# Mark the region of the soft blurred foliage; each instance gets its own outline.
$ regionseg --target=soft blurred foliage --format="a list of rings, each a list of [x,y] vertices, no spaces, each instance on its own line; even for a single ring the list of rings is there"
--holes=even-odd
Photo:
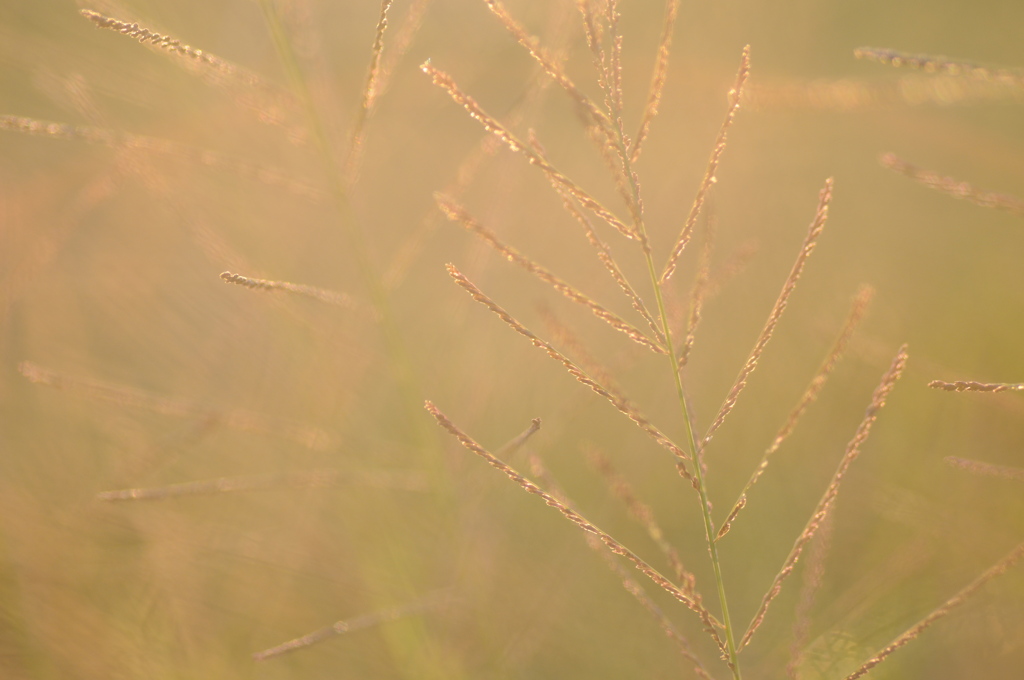
[[[486,134],[416,67],[428,57],[493,114],[537,135],[556,165],[621,213],[626,213],[567,96],[547,80],[479,0],[433,0],[368,124],[364,160],[347,216],[331,201],[324,159],[311,141],[305,111],[267,93],[292,87],[257,2],[250,0],[98,0],[87,8],[173,36],[259,74],[272,90],[204,77],[184,59],[93,26],[69,0],[0,3],[0,113],[176,141],[197,151],[171,154],[1,131],[0,150],[0,675],[6,678],[691,678],[672,644],[568,523],[450,440],[418,405],[427,397],[492,451],[541,418],[544,426],[527,444],[588,516],[663,570],[666,562],[581,455],[586,445],[602,450],[656,512],[714,612],[718,607],[697,502],[664,453],[611,408],[450,283],[442,265],[452,262],[538,335],[551,337],[550,318],[571,328],[656,424],[680,440],[683,432],[664,363],[572,305],[436,213],[432,192],[450,187]],[[734,619],[745,626],[828,481],[883,371],[901,343],[910,343],[911,363],[840,493],[823,582],[811,612],[802,678],[841,678],[1010,550],[1024,533],[1024,502],[1019,481],[976,476],[943,463],[951,455],[1021,466],[1021,397],[929,391],[929,379],[1019,380],[1024,373],[1021,217],[955,200],[881,168],[882,151],[991,190],[1024,194],[1024,133],[1020,96],[949,102],[872,102],[845,110],[785,105],[745,106],[731,131],[714,196],[717,271],[755,240],[755,256],[709,300],[686,379],[699,424],[707,426],[748,353],[797,252],[825,177],[836,177],[831,219],[785,317],[739,405],[706,452],[717,519],[723,516],[820,362],[861,282],[877,287],[874,305],[843,363],[750,497],[750,505],[720,546]],[[682,3],[665,97],[638,170],[658,262],[672,246],[702,175],[744,44],[752,44],[752,87],[853,79],[876,84],[923,76],[852,58],[854,47],[869,45],[1021,66],[1022,3],[801,2]],[[502,148],[474,167],[462,201],[479,219],[520,249],[625,317],[632,313],[540,172]],[[872,677],[1012,677],[1024,666],[1024,579],[1018,567],[878,668]],[[334,153],[343,156],[364,81],[380,3],[281,0],[279,10]],[[508,9],[545,43],[566,56],[569,75],[600,100],[573,1],[515,0]],[[662,2],[623,2],[627,129],[638,125],[661,27]],[[300,473],[336,470],[334,482],[120,503],[96,500],[98,492],[229,477]],[[802,563],[742,659],[748,677],[782,677],[792,642]],[[260,663],[251,654],[340,620],[411,603],[445,592],[444,605]],[[375,319],[348,233],[352,218],[364,232],[413,372],[407,378]],[[357,301],[351,308],[222,283],[222,270],[342,291]],[[727,675],[695,617],[650,586],[651,595],[690,638],[717,678]],[[204,150],[271,168],[324,194],[314,198],[201,159]],[[632,244],[605,230],[625,273],[648,295],[644,262]],[[672,281],[671,302],[684,314],[701,236]],[[18,372],[23,360],[60,376],[63,388],[32,383]],[[410,10],[411,0],[395,1],[383,60]],[[522,449],[509,462],[528,470]]]

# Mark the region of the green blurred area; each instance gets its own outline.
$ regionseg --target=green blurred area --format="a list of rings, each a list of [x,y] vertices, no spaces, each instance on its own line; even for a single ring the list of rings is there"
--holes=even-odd
[[[622,216],[627,211],[565,93],[551,84],[479,0],[433,0],[368,124],[363,167],[348,196],[413,370],[406,380],[375,315],[304,111],[272,93],[291,87],[257,3],[238,0],[158,2],[104,0],[88,8],[173,36],[260,75],[266,90],[201,76],[189,61],[93,26],[70,1],[0,2],[0,113],[175,141],[192,151],[164,153],[0,130],[0,675],[6,678],[691,678],[692,669],[570,524],[458,445],[415,405],[427,398],[493,452],[541,417],[544,427],[508,461],[529,476],[528,453],[537,454],[585,515],[668,574],[668,563],[585,460],[587,446],[602,450],[653,509],[713,612],[719,610],[697,501],[667,455],[624,417],[451,283],[443,267],[449,261],[540,337],[553,338],[552,318],[570,328],[654,423],[680,442],[684,431],[664,363],[502,258],[435,209],[433,191],[448,191],[486,133],[416,67],[427,59],[524,138],[533,129],[554,164]],[[820,497],[897,347],[909,342],[910,364],[840,492],[822,584],[808,619],[801,678],[842,678],[1015,546],[1024,532],[1021,482],[971,474],[942,462],[951,455],[1021,468],[1020,395],[950,394],[925,387],[933,379],[1016,383],[1024,375],[1021,217],[952,199],[879,166],[883,151],[984,189],[1024,196],[1024,126],[1019,93],[949,102],[871,102],[845,110],[784,103],[743,106],[732,128],[712,199],[718,223],[713,273],[755,243],[755,255],[708,300],[685,378],[698,425],[708,426],[753,345],[801,244],[826,177],[836,178],[829,223],[780,326],[732,415],[707,449],[711,497],[720,522],[822,360],[861,283],[877,288],[875,300],[844,361],[754,490],[735,527],[719,544],[733,617],[743,629]],[[751,88],[818,87],[843,79],[876,88],[925,75],[853,59],[853,48],[868,45],[1021,67],[1021,3],[802,2],[681,5],[665,96],[637,169],[656,261],[663,261],[679,233],[705,169],[744,44],[752,46]],[[502,239],[640,326],[540,171],[501,148],[475,165],[461,202]],[[1024,665],[1024,582],[1018,566],[879,667],[870,678],[1014,677]],[[362,93],[380,3],[289,1],[279,9],[336,158],[343,156]],[[508,10],[566,60],[567,72],[593,99],[601,99],[573,1],[516,0]],[[663,2],[622,3],[627,131],[639,125],[662,23]],[[742,659],[746,678],[785,676],[805,567],[801,562]],[[416,602],[440,591],[446,604],[259,663],[251,654],[339,621]],[[285,480],[267,489],[116,503],[97,500],[98,492],[225,478]],[[342,291],[356,301],[352,307],[224,284],[222,271]],[[651,596],[688,637],[717,679],[729,675],[693,614],[644,581]],[[204,150],[270,169],[323,193],[316,198],[203,159]],[[641,251],[599,224],[621,267],[643,296],[651,296]],[[697,235],[669,289],[670,306],[684,319],[703,235]],[[385,64],[410,10],[411,0],[397,0],[384,43]],[[316,487],[297,483],[294,476],[327,469],[337,477]],[[63,389],[26,380],[34,365]]]

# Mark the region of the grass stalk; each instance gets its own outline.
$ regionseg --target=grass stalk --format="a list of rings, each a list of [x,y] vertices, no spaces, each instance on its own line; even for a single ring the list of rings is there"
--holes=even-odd
[[[731,621],[721,563],[715,539],[716,534],[711,514],[706,484],[687,398],[678,366],[668,313],[661,284],[663,280],[658,273],[648,239],[641,209],[640,186],[632,167],[631,152],[619,118],[616,127],[615,143],[622,162],[633,204],[635,220],[634,228],[643,247],[646,265],[656,300],[658,318],[665,341],[668,362],[674,382],[686,433],[686,439],[692,463],[692,482],[699,495],[703,522],[721,609],[721,619],[725,630],[727,662],[735,680],[741,680],[741,672],[737,657],[737,648],[734,628]],[[743,53],[745,64],[747,51]]]

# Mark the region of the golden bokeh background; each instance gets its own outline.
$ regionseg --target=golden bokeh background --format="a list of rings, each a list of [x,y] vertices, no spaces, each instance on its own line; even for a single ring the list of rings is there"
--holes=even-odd
[[[23,132],[7,117],[0,132],[0,675],[6,678],[692,678],[691,666],[570,524],[459,446],[419,406],[428,398],[483,445],[495,451],[540,417],[544,425],[508,461],[526,473],[533,453],[586,515],[662,570],[668,564],[586,460],[585,450],[601,450],[650,506],[693,573],[711,611],[719,610],[698,504],[666,455],[626,419],[451,283],[443,267],[449,261],[542,338],[566,326],[662,430],[683,439],[673,387],[657,358],[503,259],[437,210],[432,193],[462,186],[461,203],[499,236],[624,317],[633,313],[539,170],[503,147],[480,154],[487,133],[417,68],[426,58],[523,137],[532,129],[555,165],[621,214],[626,212],[567,95],[552,84],[480,0],[395,0],[381,58],[394,71],[367,124],[361,169],[339,209],[324,160],[261,9],[253,0],[98,0],[95,4],[0,2],[0,114],[114,131],[111,145]],[[797,665],[802,679],[842,678],[1011,550],[1024,533],[1021,481],[973,474],[943,462],[950,455],[1021,468],[1023,402],[1018,394],[954,394],[927,389],[931,379],[1018,382],[1024,374],[1021,215],[956,200],[881,167],[882,152],[993,191],[1024,195],[1024,87],[936,87],[939,77],[853,58],[853,49],[866,45],[1021,67],[1021,3],[755,2],[681,4],[665,96],[637,169],[656,261],[663,262],[688,213],[723,116],[743,45],[752,45],[750,94],[731,129],[710,208],[718,222],[712,271],[721,285],[708,301],[685,378],[698,424],[706,428],[751,349],[801,244],[826,177],[836,178],[829,223],[758,369],[706,454],[716,519],[723,517],[826,353],[860,284],[877,289],[871,311],[817,402],[780,450],[720,549],[733,617],[745,627],[824,489],[883,372],[902,343],[910,343],[909,366],[845,482],[836,505],[821,585],[807,615],[798,615],[804,559],[741,658],[746,678],[784,678],[797,624],[809,627]],[[344,157],[362,96],[380,3],[279,0],[274,3],[335,160]],[[1018,566],[889,658],[869,678],[1013,678],[1024,665],[1024,579]],[[568,74],[594,99],[601,99],[575,6],[570,0],[509,0],[507,9],[565,61]],[[626,129],[638,126],[662,26],[663,2],[622,3]],[[82,7],[165,33],[260,76],[258,86],[91,24]],[[395,609],[404,615],[262,662],[252,654],[340,621]],[[644,580],[643,586],[691,641],[715,678],[729,675],[695,616]],[[220,479],[260,488],[113,503],[98,493]],[[224,270],[343,293],[342,304],[225,284]],[[641,252],[603,224],[600,233],[641,295],[650,295]],[[670,301],[684,317],[703,237],[699,233],[671,284]],[[391,340],[362,274],[352,229],[364,233],[371,274],[387,292]]]

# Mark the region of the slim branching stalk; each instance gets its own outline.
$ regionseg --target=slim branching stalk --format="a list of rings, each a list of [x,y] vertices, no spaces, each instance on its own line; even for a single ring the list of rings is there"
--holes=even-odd
[[[772,310],[748,358],[715,418],[700,443],[701,450],[705,447],[733,409],[750,376],[756,368],[760,357],[771,338],[794,290],[807,261],[813,251],[826,223],[833,190],[833,180],[829,177],[820,193],[817,209],[805,240]]]
[[[728,129],[732,126],[741,102],[742,92],[750,72],[750,45],[743,49],[740,68],[737,73],[735,84],[729,92],[729,107],[720,129],[702,180],[690,211],[659,279],[663,286],[675,271],[678,261],[690,240],[705,200],[711,188],[717,181],[717,172],[719,163],[726,146]]]
[[[933,380],[927,384],[931,388],[944,391],[957,392],[971,392],[994,393],[1009,391],[1019,392],[1024,390],[1024,383],[985,383],[974,381],[957,381],[949,382],[938,380]]]

